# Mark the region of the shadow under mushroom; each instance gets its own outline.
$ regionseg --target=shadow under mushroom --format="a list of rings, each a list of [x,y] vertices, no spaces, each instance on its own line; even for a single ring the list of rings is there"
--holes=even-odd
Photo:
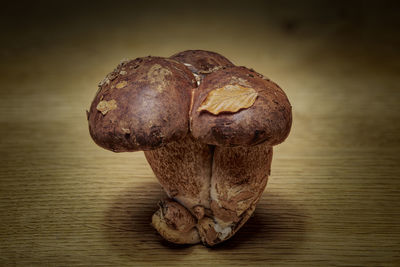
[[[115,199],[106,212],[104,218],[104,233],[112,251],[121,256],[128,257],[136,261],[154,261],[154,255],[162,253],[177,259],[184,257],[201,245],[192,246],[172,244],[164,240],[149,223],[151,216],[157,209],[157,204],[159,200],[166,196],[156,182],[142,184],[125,190]],[[204,248],[213,253],[221,252],[232,249],[245,251],[256,245],[261,257],[269,257],[267,252],[270,248],[282,247],[286,254],[294,253],[304,239],[306,231],[305,222],[307,215],[286,196],[281,193],[267,191],[263,195],[254,214],[244,226],[230,239],[212,248]]]

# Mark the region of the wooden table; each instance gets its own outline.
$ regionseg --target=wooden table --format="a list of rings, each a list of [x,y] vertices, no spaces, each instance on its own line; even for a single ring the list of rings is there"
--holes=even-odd
[[[100,4],[97,9],[84,5],[30,6],[36,11],[20,14],[15,7],[1,18],[5,25],[2,34],[0,73],[0,266],[100,266],[151,265],[174,266],[209,265],[245,266],[249,265],[282,266],[400,266],[400,154],[399,57],[396,51],[398,42],[389,30],[381,31],[379,22],[366,20],[357,24],[355,19],[313,15],[300,8],[299,13],[280,8],[278,4],[262,5],[233,3],[227,11],[222,3],[213,9],[203,5],[194,9],[188,4],[170,7],[164,2],[130,7]],[[158,201],[164,195],[142,153],[114,154],[95,145],[89,136],[85,112],[96,92],[97,83],[123,58],[151,55],[168,56],[180,50],[199,48],[220,52],[237,64],[249,66],[271,78],[284,88],[293,105],[294,121],[291,134],[286,142],[275,148],[271,179],[254,215],[234,238],[213,249],[200,245],[185,247],[174,246],[164,242],[150,225],[150,219]],[[12,20],[16,12],[21,20]]]

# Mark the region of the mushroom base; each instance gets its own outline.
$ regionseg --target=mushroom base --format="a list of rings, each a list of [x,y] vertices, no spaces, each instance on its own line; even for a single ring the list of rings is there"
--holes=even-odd
[[[170,143],[160,149],[149,151],[145,151],[145,155],[158,180],[170,199],[160,202],[160,209],[153,215],[152,224],[164,239],[177,244],[195,244],[201,242],[208,246],[213,246],[230,238],[238,231],[251,216],[266,186],[270,170],[272,158],[272,147],[264,144],[248,147],[223,147],[206,145],[197,141],[189,134],[182,140]]]

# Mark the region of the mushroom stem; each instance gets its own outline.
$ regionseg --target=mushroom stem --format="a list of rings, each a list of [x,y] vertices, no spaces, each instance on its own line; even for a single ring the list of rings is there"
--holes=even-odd
[[[183,205],[193,214],[199,213],[193,209],[196,209],[200,206],[206,209],[210,209],[210,182],[212,162],[213,147],[196,141],[189,133],[184,139],[170,143],[158,149],[144,152],[145,156],[157,178],[159,182],[169,197],[174,199]]]
[[[152,224],[155,229],[167,240],[174,243],[179,244],[195,244],[200,242],[200,238],[198,232],[195,227],[196,223],[195,218],[181,205],[173,200],[167,199],[159,203],[160,209],[153,214],[152,219]]]
[[[145,152],[146,157],[161,185],[172,200],[161,202],[161,208],[153,216],[153,225],[164,238],[174,243],[182,243],[194,244],[196,235],[195,231],[203,243],[209,247],[231,238],[250,217],[254,211],[255,207],[263,192],[267,183],[272,157],[272,147],[265,144],[249,147],[217,147],[205,145],[197,141],[189,134],[182,140],[171,143],[159,149]]]

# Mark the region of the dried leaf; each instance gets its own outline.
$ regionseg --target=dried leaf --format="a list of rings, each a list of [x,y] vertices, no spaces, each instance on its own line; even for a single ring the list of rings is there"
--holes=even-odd
[[[245,87],[238,85],[228,85],[214,90],[210,92],[197,110],[197,111],[201,111],[205,110],[215,115],[216,115],[222,112],[230,112],[234,113],[242,109],[251,107],[254,103],[258,95],[258,94],[253,88]]]
[[[116,88],[119,89],[123,88],[123,87],[127,86],[128,82],[127,84],[127,81],[121,81],[123,82],[118,82],[120,83],[116,84]]]
[[[117,107],[116,101],[114,99],[109,101],[104,100],[99,102],[96,108],[99,111],[104,115],[109,111],[116,109]]]

